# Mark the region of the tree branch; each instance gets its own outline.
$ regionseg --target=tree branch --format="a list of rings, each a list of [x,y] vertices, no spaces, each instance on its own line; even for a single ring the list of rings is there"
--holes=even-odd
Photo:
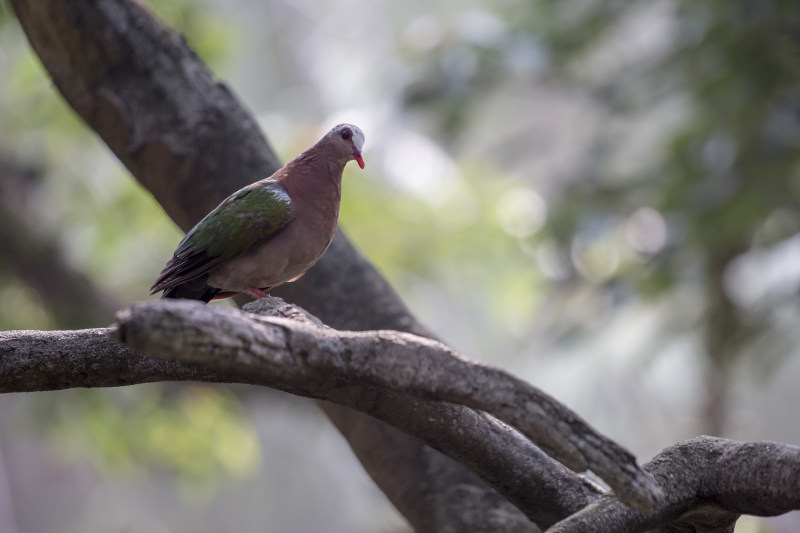
[[[137,304],[119,315],[119,338],[135,350],[171,359],[182,359],[207,365],[214,362],[227,367],[241,369],[242,374],[260,375],[260,384],[304,396],[329,399],[325,392],[332,388],[359,386],[375,387],[424,399],[454,403],[484,411],[511,425],[553,456],[575,470],[592,469],[613,487],[622,500],[640,509],[650,509],[661,496],[660,489],[639,468],[633,456],[589,427],[580,417],[538,389],[498,369],[469,361],[438,341],[396,331],[342,332],[311,323],[272,317],[268,321],[230,309],[209,307],[193,302],[149,302]]]
[[[121,314],[119,329],[72,332],[8,332],[0,334],[0,392],[24,391],[81,386],[110,386],[165,379],[192,379],[260,384],[311,397],[326,399],[366,411],[407,432],[417,434],[418,422],[365,399],[365,392],[374,397],[388,395],[421,408],[426,414],[441,416],[442,410],[433,413],[428,404],[408,394],[431,396],[434,389],[442,389],[447,400],[448,381],[468,379],[463,369],[475,364],[459,358],[453,375],[425,378],[432,361],[455,357],[447,347],[435,341],[397,332],[339,332],[323,326],[294,307],[285,305],[278,299],[264,299],[247,306],[247,310],[271,316],[267,318],[230,309],[181,301],[161,301],[137,304]],[[436,420],[443,428],[453,419],[472,423],[461,428],[461,438],[453,439],[448,431],[419,435],[431,445],[466,462],[527,513],[548,524],[586,505],[600,493],[597,487],[550,460],[515,431],[485,415],[455,405],[436,402],[440,406],[462,417]],[[177,361],[140,356],[106,337],[110,332],[137,350],[185,360],[182,364],[164,364]],[[509,440],[516,439],[518,448],[528,451],[519,459],[510,459],[506,451]],[[495,410],[492,398],[483,401],[479,390],[475,390],[476,403]],[[355,403],[345,391],[362,390]],[[543,395],[524,383],[520,386],[533,395]],[[402,376],[395,375],[397,364],[403,366]],[[522,410],[530,409],[530,402],[516,406]],[[408,380],[409,374],[419,375],[422,379]],[[564,425],[563,421],[553,420],[545,423]],[[479,384],[491,388],[492,384],[485,382]]]
[[[630,509],[611,496],[604,497],[549,529],[546,533],[578,533],[590,530],[601,530],[608,533],[638,533],[661,527],[658,531],[673,533],[696,531],[715,533],[733,532],[735,523],[741,514],[772,516],[800,508],[800,447],[771,442],[738,442],[714,437],[698,437],[665,449],[644,467],[658,481],[666,496],[651,513],[644,513]]]
[[[368,403],[362,399],[350,405],[348,390],[370,391],[367,395],[397,394],[412,402],[419,396],[453,399],[451,381],[473,380],[460,369],[474,364],[459,357],[439,342],[396,332],[339,332],[324,326],[295,307],[273,298],[249,304],[245,312],[183,301],[161,301],[137,304],[121,314],[117,328],[68,332],[0,332],[0,392],[52,389],[76,386],[110,386],[169,379],[249,383],[273,387],[301,395],[335,401],[362,410]],[[547,531],[557,533],[603,530],[608,532],[687,531],[731,532],[740,514],[775,515],[800,507],[800,448],[776,443],[743,443],[703,436],[667,449],[644,467],[667,493],[651,513],[635,511],[585,480],[576,485],[576,476],[530,447],[530,468],[511,476],[502,452],[494,465],[504,474],[494,478],[498,489],[526,512],[541,518],[549,516],[542,503],[557,505],[549,510],[550,519],[582,509]],[[454,442],[455,455],[466,453],[474,461],[475,451],[491,455],[507,442],[509,434],[522,436],[488,416],[469,411],[489,421],[496,433],[472,434]],[[493,412],[495,394],[484,395],[482,387],[492,387],[496,374],[473,387],[469,402]],[[416,432],[415,421],[382,411],[367,411],[405,431]],[[495,527],[508,532],[520,526],[511,507],[493,517]],[[531,405],[514,401],[517,394],[525,397],[529,386],[522,384],[500,411],[527,410]],[[454,450],[441,446],[441,439],[420,435],[428,443],[449,454]],[[453,360],[452,374],[439,374],[443,357]],[[481,511],[476,510],[459,517],[464,529]],[[424,492],[416,492],[416,504],[435,514],[438,509],[418,500]],[[464,486],[453,484],[451,497],[463,496]],[[536,495],[532,498],[512,498],[525,488]],[[132,351],[110,337],[119,337],[138,351]],[[139,350],[155,353],[158,357],[138,355]]]

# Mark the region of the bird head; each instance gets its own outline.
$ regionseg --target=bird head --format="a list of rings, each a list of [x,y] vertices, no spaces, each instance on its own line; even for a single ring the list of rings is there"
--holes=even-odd
[[[336,150],[344,155],[348,161],[352,159],[356,161],[363,170],[365,165],[361,152],[365,139],[363,132],[356,126],[349,124],[339,124],[332,129],[326,136],[329,142],[334,145]]]

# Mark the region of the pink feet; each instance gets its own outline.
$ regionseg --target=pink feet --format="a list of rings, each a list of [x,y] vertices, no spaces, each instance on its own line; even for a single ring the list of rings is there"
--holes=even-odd
[[[250,288],[249,291],[257,298],[264,298],[269,297],[269,294],[263,290],[258,288]]]

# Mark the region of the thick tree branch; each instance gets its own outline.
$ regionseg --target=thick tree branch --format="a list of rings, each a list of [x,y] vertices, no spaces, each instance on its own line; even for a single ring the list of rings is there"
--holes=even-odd
[[[739,442],[710,437],[698,437],[666,449],[645,465],[645,469],[655,477],[664,490],[666,497],[651,513],[638,512],[623,505],[613,497],[606,496],[549,529],[547,533],[577,533],[593,530],[601,530],[608,533],[637,533],[659,528],[658,531],[674,533],[694,531],[717,533],[733,532],[735,523],[741,514],[772,516],[800,508],[800,447],[771,442]]]
[[[237,381],[229,372],[215,368],[204,368],[196,364],[141,355],[136,353],[112,337],[110,327],[84,330],[56,331],[10,331],[0,332],[0,393],[57,390],[80,387],[111,387],[161,381],[174,381],[191,380],[226,383]]]
[[[162,380],[190,380],[249,383],[274,386],[309,396],[323,398],[367,412],[404,431],[416,435],[435,448],[444,451],[471,468],[529,515],[546,526],[590,503],[600,493],[597,487],[547,457],[520,434],[488,416],[453,404],[428,402],[383,388],[345,385],[339,380],[330,385],[324,371],[317,391],[298,390],[286,373],[277,375],[291,386],[287,389],[275,377],[265,380],[261,373],[248,367],[239,369],[219,367],[217,343],[200,343],[215,354],[212,366],[140,355],[109,337],[113,329],[64,332],[0,332],[0,392],[47,390],[74,387],[114,386]],[[402,501],[428,513],[429,520],[438,514],[442,521],[435,524],[459,522],[458,529],[467,529],[478,519],[499,530],[517,530],[522,523],[515,516],[516,510],[498,496],[494,504],[498,513],[488,519],[476,516],[486,511],[481,508],[471,509],[456,517],[446,515],[448,506],[442,507],[439,498],[430,500],[426,490],[408,490]],[[320,329],[319,324],[293,306],[277,305],[278,298],[250,303],[246,310],[292,320],[288,322]],[[386,407],[400,403],[418,408],[421,416],[442,417],[431,420],[444,428],[458,423],[459,436],[453,431],[426,432],[418,417],[407,417],[404,412]],[[243,313],[213,306],[206,308],[187,302],[156,302],[143,305],[168,306],[177,303],[212,317],[211,322],[219,324],[215,316],[221,312],[233,321]],[[451,477],[449,488],[444,494],[457,505],[469,485]],[[342,422],[344,432],[374,431],[374,425],[363,426],[349,418]],[[205,322],[189,328],[191,337],[199,330],[206,340],[216,329]],[[437,481],[450,474],[445,470],[428,472]],[[385,465],[386,469],[406,469],[405,463]],[[294,377],[301,388],[308,387],[301,374]],[[509,442],[514,444],[515,455],[508,455]],[[381,401],[386,397],[393,398],[391,402]],[[529,524],[521,530],[533,530]]]
[[[213,362],[240,369],[242,373],[262,375],[260,384],[305,396],[329,399],[324,391],[334,388],[357,386],[376,387],[425,399],[455,403],[484,411],[511,425],[552,455],[575,470],[591,469],[603,477],[624,501],[642,509],[651,509],[661,496],[660,489],[638,467],[633,456],[595,431],[574,413],[538,389],[498,369],[469,361],[438,341],[396,331],[351,332],[334,330],[308,322],[277,318],[263,319],[231,309],[209,307],[193,302],[161,302],[138,303],[119,316],[119,337],[136,351],[208,364]]]
[[[417,378],[433,361],[454,356],[446,346],[418,337],[392,332],[339,332],[323,326],[294,307],[282,304],[275,298],[250,304],[246,310],[266,316],[184,302],[155,302],[140,304],[122,314],[118,329],[87,330],[74,332],[0,332],[0,392],[86,386],[107,386],[168,379],[253,383],[334,401],[351,398],[341,390],[375,391],[376,396],[386,393],[429,396],[432,385],[448,398],[448,379],[462,380],[457,367],[470,362],[458,361],[454,377]],[[666,449],[645,466],[667,493],[652,513],[631,510],[612,495],[601,496],[599,490],[587,481],[576,485],[576,476],[562,467],[561,474],[531,446],[530,468],[509,477],[505,486],[495,477],[499,490],[528,513],[547,518],[541,502],[555,502],[558,508],[549,512],[550,518],[584,508],[548,530],[557,533],[601,530],[606,532],[687,531],[731,532],[740,514],[775,515],[800,507],[800,448],[776,443],[745,443],[702,437]],[[484,453],[500,452],[509,434],[520,435],[487,416],[497,434],[485,434],[467,444]],[[414,420],[369,410],[373,414],[406,431],[415,432]],[[521,523],[501,512],[492,519],[499,530],[516,531]],[[158,353],[159,357],[142,356],[110,338],[116,335],[137,348]],[[416,504],[434,515],[442,510],[421,501],[424,491],[416,493]],[[474,510],[458,517],[465,530],[480,511]],[[494,410],[490,395],[488,402],[476,389],[474,403]],[[465,485],[451,484],[451,498],[463,496]],[[527,486],[536,497],[513,499]],[[406,360],[398,376],[390,359]],[[502,452],[496,465],[507,475]],[[440,448],[441,441],[423,437],[428,443]],[[464,453],[464,441],[459,439],[454,447]],[[367,404],[361,400],[351,407],[362,408]],[[379,377],[376,367],[389,373]],[[523,403],[515,407],[523,411],[529,407]]]

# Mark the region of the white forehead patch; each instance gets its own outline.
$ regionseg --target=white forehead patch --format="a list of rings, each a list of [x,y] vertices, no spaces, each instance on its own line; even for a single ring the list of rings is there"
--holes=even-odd
[[[355,126],[351,126],[351,130],[353,134],[353,142],[356,148],[360,151],[362,150],[365,141],[365,137],[363,133],[359,128]]]
[[[365,137],[362,131],[357,126],[350,124],[338,124],[328,135],[337,134],[343,129],[346,128],[350,129],[352,134],[352,140],[355,147],[360,151],[362,150],[365,141]]]

